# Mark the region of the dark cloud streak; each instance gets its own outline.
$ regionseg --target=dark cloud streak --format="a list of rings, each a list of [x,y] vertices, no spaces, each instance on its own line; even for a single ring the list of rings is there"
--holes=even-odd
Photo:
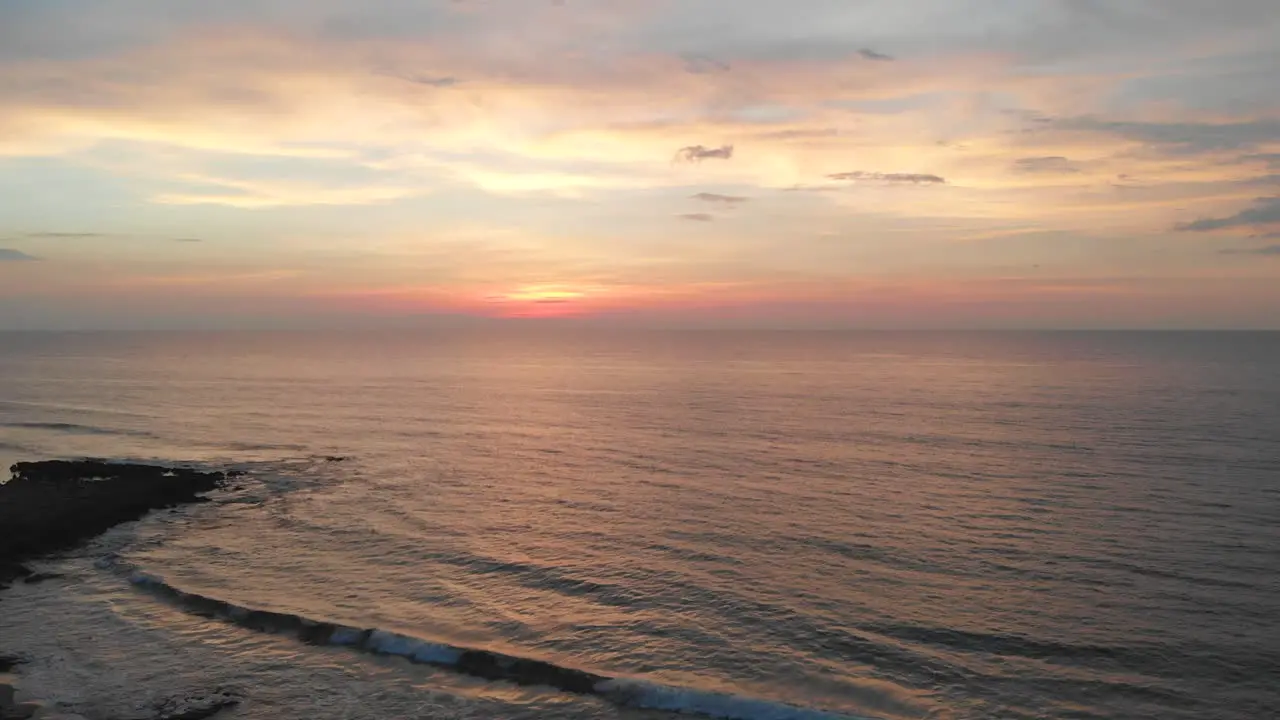
[[[408,75],[401,78],[415,84],[437,88],[442,88],[453,87],[461,82],[458,78],[452,77],[436,77],[426,76]]]
[[[1259,228],[1280,223],[1280,196],[1256,199],[1254,206],[1229,216],[1218,218],[1204,218],[1175,226],[1175,230],[1189,232],[1209,232],[1226,229],[1241,228]]]
[[[1188,154],[1247,149],[1280,141],[1280,120],[1261,120],[1231,123],[1168,123],[1117,121],[1106,121],[1091,117],[1059,119],[1054,125],[1060,129],[1107,134]]]
[[[6,248],[0,248],[0,262],[22,262],[37,261],[42,259],[14,249]]]
[[[712,203],[717,203],[731,206],[750,201],[749,198],[740,196],[733,196],[707,192],[701,192],[689,197],[692,199]]]
[[[1280,257],[1280,244],[1271,245],[1255,248],[1233,248],[1221,250],[1219,254],[1230,255],[1251,255]]]
[[[1021,172],[1034,173],[1077,173],[1081,171],[1069,159],[1063,156],[1045,156],[1043,157],[1031,157],[1018,159],[1014,163],[1015,169]]]
[[[675,160],[691,163],[699,163],[707,159],[722,159],[727,160],[733,157],[734,145],[726,145],[714,148],[710,148],[702,145],[685,146],[676,152]]]
[[[891,173],[856,171],[829,174],[828,179],[851,181],[871,181],[889,183],[924,184],[945,184],[946,180],[940,176],[932,174],[914,173]]]

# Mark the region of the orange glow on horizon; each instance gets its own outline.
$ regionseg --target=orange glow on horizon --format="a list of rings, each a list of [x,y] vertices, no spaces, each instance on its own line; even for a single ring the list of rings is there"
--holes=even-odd
[[[520,287],[512,291],[487,296],[486,301],[492,305],[500,306],[498,314],[504,317],[528,317],[532,318],[549,317],[564,317],[580,315],[589,310],[579,302],[589,297],[587,292],[561,285],[535,284]]]

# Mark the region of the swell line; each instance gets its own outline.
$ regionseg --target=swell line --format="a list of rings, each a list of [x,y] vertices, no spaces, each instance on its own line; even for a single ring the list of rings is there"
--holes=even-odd
[[[510,682],[522,686],[542,686],[574,694],[598,697],[619,706],[676,712],[726,720],[872,720],[864,717],[847,715],[725,693],[709,692],[622,677],[611,677],[542,661],[480,649],[455,646],[374,628],[361,628],[306,618],[298,615],[250,608],[177,588],[157,576],[118,564],[113,556],[99,561],[99,568],[115,567],[127,573],[129,583],[195,615],[223,621],[258,632],[291,636],[310,645],[342,647],[368,654],[399,657],[416,664],[438,667],[486,680]]]
[[[19,429],[56,431],[70,434],[93,435],[108,435],[146,437],[152,438],[157,437],[152,433],[147,431],[105,427],[66,422],[39,422],[21,421],[19,422],[6,422],[0,423],[0,427]]]

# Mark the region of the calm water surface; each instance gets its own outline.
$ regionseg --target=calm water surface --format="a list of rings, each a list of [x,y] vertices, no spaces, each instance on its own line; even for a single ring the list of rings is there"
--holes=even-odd
[[[739,718],[1265,718],[1280,709],[1280,348],[1280,334],[1177,334],[606,333],[481,331],[413,334],[0,334],[0,461],[86,455],[243,468],[250,473],[210,504],[125,526],[53,566],[65,577],[5,593],[0,648],[30,655],[26,688],[94,718],[114,717],[179,689],[227,686],[247,696],[236,718],[535,717],[563,718],[668,717],[675,710]],[[399,634],[420,649],[447,645],[493,651],[618,678],[611,697],[481,681],[461,673],[340,647],[314,647],[191,612],[168,588],[231,605]]]

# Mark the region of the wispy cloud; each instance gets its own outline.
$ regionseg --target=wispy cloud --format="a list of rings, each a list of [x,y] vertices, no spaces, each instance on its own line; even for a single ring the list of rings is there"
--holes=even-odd
[[[849,181],[868,181],[888,183],[927,184],[945,184],[946,180],[940,176],[932,174],[908,173],[893,173],[858,171],[850,171],[826,175],[829,179]]]
[[[817,193],[836,192],[844,190],[845,186],[833,185],[819,185],[798,184],[787,187],[781,189],[786,192],[813,192]]]
[[[1031,173],[1080,173],[1080,168],[1064,156],[1043,156],[1023,158],[1015,160],[1014,167],[1017,171]]]
[[[174,238],[174,242],[185,243],[199,243],[204,241],[200,238],[186,237],[180,238]]]
[[[714,221],[715,217],[708,213],[686,213],[677,216],[684,220],[698,222],[710,222]]]
[[[731,66],[727,63],[715,59],[706,55],[694,53],[686,53],[681,56],[686,71],[693,74],[705,74],[727,72],[731,70]]]
[[[1262,119],[1237,122],[1208,123],[1204,122],[1153,122],[1113,121],[1090,117],[1060,119],[1054,123],[1055,127],[1070,130],[1107,134],[1185,154],[1251,149],[1273,143],[1280,143],[1280,120]]]
[[[402,78],[412,83],[429,87],[440,88],[446,88],[458,85],[461,81],[455,77],[438,77],[414,75],[403,75]]]
[[[1258,198],[1253,206],[1229,216],[1214,218],[1205,218],[1177,225],[1175,230],[1193,232],[1208,232],[1227,229],[1244,228],[1265,229],[1280,223],[1280,197]]]
[[[78,232],[36,232],[36,233],[27,233],[24,237],[42,239],[81,239],[107,237],[104,233]]]
[[[1266,164],[1272,169],[1280,169],[1280,153],[1256,153],[1243,156],[1240,159],[1241,162],[1260,162]]]
[[[689,197],[692,199],[710,203],[724,204],[731,206],[743,203],[748,202],[749,198],[741,196],[734,196],[708,192],[700,192]]]
[[[1219,253],[1229,255],[1254,255],[1280,257],[1280,243],[1272,245],[1254,248],[1233,248],[1221,250]]]
[[[778,140],[782,141],[803,140],[813,140],[837,138],[844,134],[839,128],[796,128],[762,132],[755,136],[761,140]]]
[[[694,163],[709,159],[722,159],[727,160],[732,158],[734,153],[734,145],[727,145],[716,147],[708,147],[701,145],[685,146],[676,152],[675,160],[680,161]]]
[[[895,60],[895,58],[889,55],[865,48],[858,50],[858,54],[863,58],[868,60],[886,62]]]
[[[366,205],[387,203],[425,193],[427,189],[406,186],[372,185],[334,186],[289,180],[269,180],[226,178],[195,174],[185,174],[179,178],[185,182],[209,186],[217,189],[160,193],[151,198],[152,202],[170,205],[221,205],[249,209],[289,206],[339,205]]]
[[[5,248],[0,248],[0,262],[23,262],[40,260],[40,258],[36,257],[15,249]]]

